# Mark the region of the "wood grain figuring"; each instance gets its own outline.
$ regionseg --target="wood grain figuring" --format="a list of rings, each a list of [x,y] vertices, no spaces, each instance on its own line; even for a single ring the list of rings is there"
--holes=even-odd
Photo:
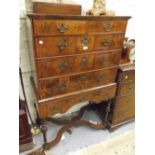
[[[33,21],[34,23],[34,35],[37,36],[41,36],[58,35],[70,35],[85,34],[85,28],[86,22],[84,21],[77,21],[71,20],[73,21],[65,20],[66,21],[62,20],[35,20]]]
[[[37,2],[33,2],[33,12],[36,13],[40,13],[55,14],[61,14],[65,15],[63,14],[74,15],[80,15],[81,13],[81,5],[77,5],[65,4],[49,3]]]
[[[116,67],[114,68],[108,69],[96,71],[86,72],[87,73],[78,74],[70,76],[66,76],[59,78],[54,78],[39,80],[39,91],[40,97],[41,99],[50,97],[62,94],[64,94],[89,88],[96,87],[101,85],[105,85],[109,83],[115,82],[115,78],[117,73],[117,69]]]
[[[114,34],[112,35],[106,35],[100,36],[102,35],[95,37],[95,45],[94,49],[97,50],[106,50],[117,49],[121,49],[122,47],[122,43],[124,39],[124,34],[118,34],[120,35]]]
[[[38,100],[39,106],[39,113],[44,119],[47,115],[53,115],[57,113],[62,113],[68,110],[71,106],[76,104],[79,100],[83,101],[88,100],[92,100],[97,102],[110,98],[98,95],[102,92],[98,87],[107,86],[115,82],[118,67],[121,56],[122,42],[123,44],[127,23],[127,22],[130,17],[126,16],[89,16],[45,14],[46,11],[51,11],[55,7],[48,5],[47,6],[43,5],[34,6],[34,8],[37,13],[29,13],[28,15],[32,22],[33,35],[34,53],[37,77],[37,90],[39,98]],[[105,88],[105,96],[109,95],[108,88]],[[90,91],[96,91],[92,95]],[[58,105],[58,107],[53,108],[54,105]],[[69,95],[75,93],[75,95],[71,96]],[[110,97],[114,97],[114,95],[110,95]],[[50,104],[46,103],[50,100]],[[58,12],[63,10],[57,10]]]
[[[131,106],[134,106],[135,102],[135,96],[133,95],[127,95],[129,96],[117,97],[115,105],[115,108],[121,110],[127,108]]]
[[[127,72],[126,70],[124,74],[123,74],[121,79],[122,83],[127,82],[135,82],[135,70],[127,70]]]
[[[129,107],[128,109],[119,111],[115,111],[113,115],[113,117],[112,124],[116,124],[122,122],[124,122],[134,117],[135,109],[134,107]]]
[[[117,65],[118,65],[120,59],[121,53],[121,51],[116,51],[112,52],[106,52],[89,54],[85,54],[70,56],[61,57],[55,58],[43,59],[37,60],[37,64],[39,69],[38,76],[40,78],[56,76],[69,74],[70,73],[76,73],[80,72],[89,71],[93,69],[101,69],[109,67],[113,67]]]
[[[124,32],[126,31],[127,21],[125,20],[118,20],[116,21],[112,20],[108,20],[106,21],[94,21],[88,22],[86,28],[86,32],[90,34],[103,33],[120,32]]]
[[[89,52],[93,51],[94,47],[94,37],[92,36],[80,36],[82,37],[76,36],[70,37],[66,36],[64,37],[60,37],[56,36],[58,37],[38,37],[35,39],[36,45],[36,54],[38,58],[45,57],[60,56],[65,55],[80,54]]]
[[[45,118],[45,117],[53,115],[57,113],[63,113],[67,111],[70,107],[78,103],[86,101],[92,101],[96,103],[98,103],[102,101],[103,100],[107,100],[114,97],[115,96],[116,88],[116,84],[114,83],[110,85],[106,85],[98,88],[97,86],[95,89],[91,90],[92,89],[84,90],[86,91],[81,93],[79,92],[78,94],[60,98],[55,100],[47,101],[49,102],[40,103],[39,106],[40,116],[41,118]],[[46,112],[45,110],[46,108]]]
[[[87,35],[82,36],[64,37],[65,36],[61,37],[38,37],[35,39],[36,47],[36,57],[40,58],[43,57],[61,56],[64,55],[79,54],[97,51],[100,50],[104,51],[108,50],[117,49],[121,49],[122,47],[122,43],[124,39],[124,34],[115,35],[113,34],[114,35],[109,35],[91,36],[85,36]]]
[[[135,84],[133,83],[124,83],[120,85],[119,90],[119,96],[121,96],[133,94],[135,93]]]

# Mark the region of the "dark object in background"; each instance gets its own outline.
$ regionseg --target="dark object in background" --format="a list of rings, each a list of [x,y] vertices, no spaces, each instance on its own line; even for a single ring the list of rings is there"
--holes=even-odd
[[[28,122],[28,118],[24,107],[23,106],[23,102],[25,101],[21,100],[19,102],[20,106],[19,113],[19,146],[20,144],[19,149],[20,153],[22,151],[28,150],[33,148],[33,139],[32,137],[31,128]]]
[[[56,14],[71,15],[81,15],[81,5],[65,4],[52,3],[38,2],[33,2],[33,12],[36,13],[41,13],[52,14]]]

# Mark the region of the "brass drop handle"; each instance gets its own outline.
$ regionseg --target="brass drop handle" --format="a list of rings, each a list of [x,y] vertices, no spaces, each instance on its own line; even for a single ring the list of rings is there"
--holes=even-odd
[[[87,64],[87,60],[84,56],[80,62],[80,66],[85,66]]]
[[[84,81],[88,79],[87,75],[81,75],[80,78],[80,80]]]
[[[63,83],[62,84],[58,84],[57,87],[62,90],[64,90],[69,86],[67,84]]]
[[[79,101],[82,102],[86,101],[86,97],[80,97]]]
[[[58,32],[64,33],[67,29],[68,31],[68,26],[63,23],[61,24],[56,28],[60,31]]]
[[[89,43],[89,38],[85,37],[80,41],[82,42],[84,46],[87,46]]]
[[[105,46],[109,46],[110,45],[110,41],[107,39],[103,39],[101,43]]]
[[[64,50],[64,48],[68,46],[68,44],[66,40],[61,41],[58,45],[59,49]]]
[[[110,31],[110,30],[112,27],[113,26],[109,23],[107,23],[103,25],[103,27],[106,32]]]
[[[68,63],[65,61],[61,61],[59,65],[57,66],[61,69],[59,70],[64,70],[68,67]]]

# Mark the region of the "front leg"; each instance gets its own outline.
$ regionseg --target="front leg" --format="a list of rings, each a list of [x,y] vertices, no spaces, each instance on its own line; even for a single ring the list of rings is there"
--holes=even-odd
[[[105,121],[107,124],[108,120],[108,116],[111,109],[112,100],[110,100],[109,99],[108,104],[106,108]]]

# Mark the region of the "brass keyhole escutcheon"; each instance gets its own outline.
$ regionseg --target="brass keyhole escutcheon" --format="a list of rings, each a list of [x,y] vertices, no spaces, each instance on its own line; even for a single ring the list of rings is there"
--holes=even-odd
[[[64,33],[67,29],[68,31],[68,26],[63,23],[61,24],[56,28],[60,31],[58,32]]]
[[[64,48],[68,46],[68,44],[66,40],[65,39],[58,44],[59,49],[64,50]]]
[[[81,43],[85,46],[88,46],[89,42],[89,38],[88,37],[84,37],[81,42],[83,42]]]
[[[106,47],[110,45],[110,41],[107,39],[103,39],[101,43],[102,45]]]
[[[69,64],[65,61],[61,61],[59,65],[58,64],[59,69],[63,71],[63,70],[67,69],[68,65]]]
[[[103,25],[103,27],[106,32],[110,31],[110,30],[112,27],[113,26],[109,23],[107,23]]]

